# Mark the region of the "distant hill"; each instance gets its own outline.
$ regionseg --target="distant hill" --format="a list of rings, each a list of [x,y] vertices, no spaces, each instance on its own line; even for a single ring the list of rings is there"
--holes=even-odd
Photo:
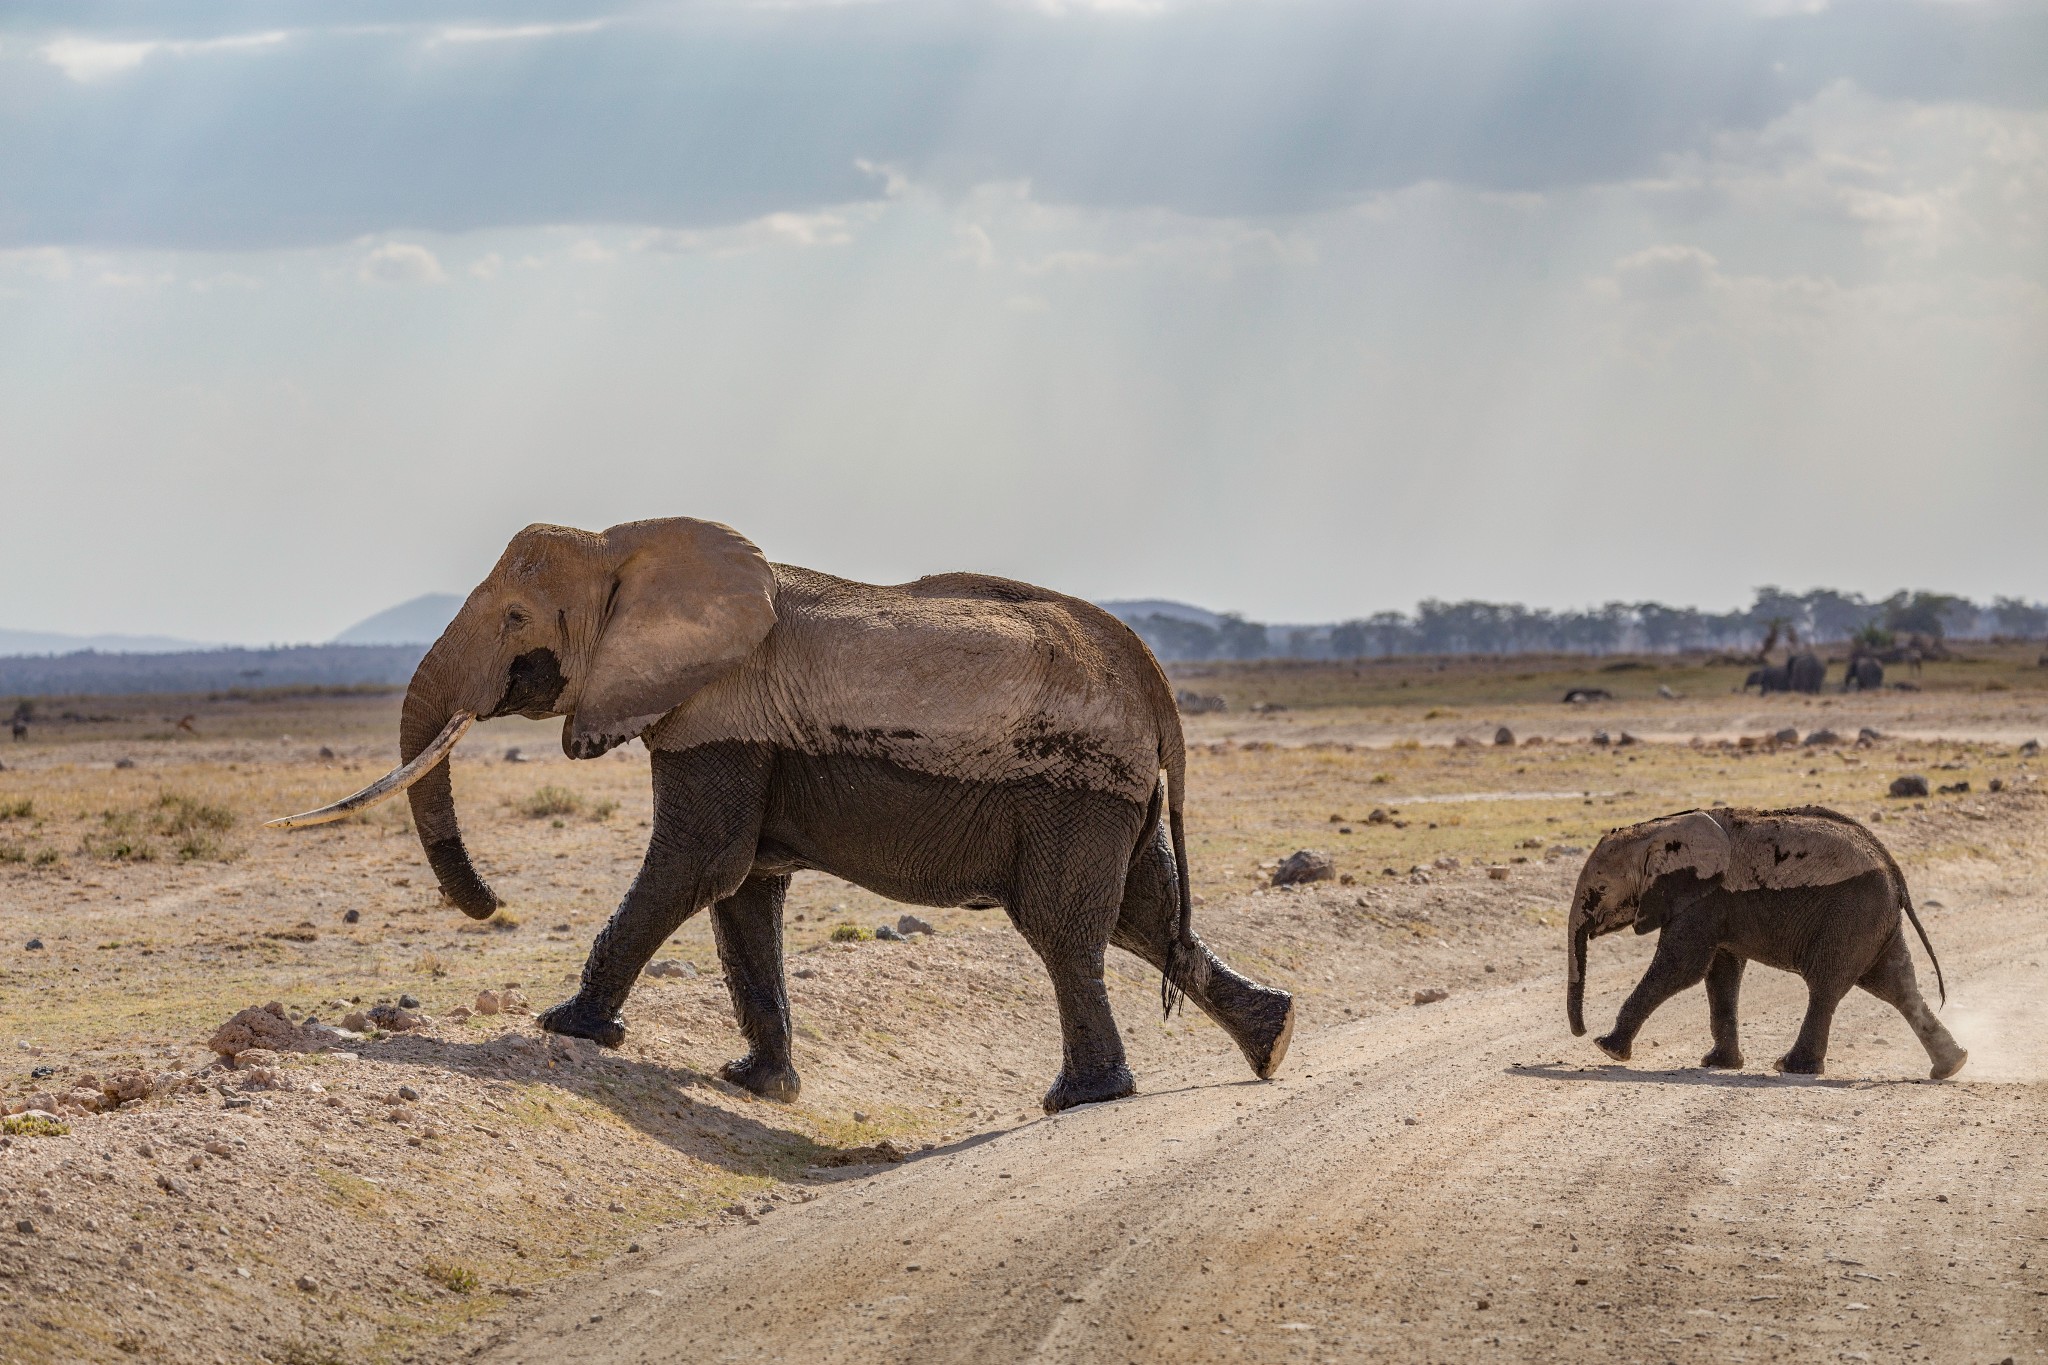
[[[105,653],[162,653],[201,650],[211,647],[208,643],[168,637],[109,634],[85,636],[59,633],[0,629],[0,657],[66,654],[89,650]]]
[[[415,598],[376,614],[340,632],[330,643],[339,645],[431,644],[437,639],[462,605],[464,597],[446,593],[430,593]]]
[[[92,651],[28,658],[0,658],[0,697],[146,693],[180,693],[313,686],[405,685],[426,648],[414,644],[390,646],[315,645],[264,649],[227,648],[179,653],[97,653]]]

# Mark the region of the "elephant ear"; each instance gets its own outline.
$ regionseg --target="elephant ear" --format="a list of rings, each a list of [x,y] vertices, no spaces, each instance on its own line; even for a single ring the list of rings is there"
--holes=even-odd
[[[1732,845],[1728,833],[1708,812],[1693,811],[1658,824],[1645,856],[1640,910],[1633,927],[1639,936],[1661,929],[1672,913],[1681,912],[1702,895],[1707,884],[1719,884],[1728,872]]]
[[[773,572],[757,547],[727,526],[686,517],[626,523],[603,532],[613,577],[589,671],[563,733],[563,748],[572,758],[596,757],[639,733],[745,658],[766,637],[776,620]]]

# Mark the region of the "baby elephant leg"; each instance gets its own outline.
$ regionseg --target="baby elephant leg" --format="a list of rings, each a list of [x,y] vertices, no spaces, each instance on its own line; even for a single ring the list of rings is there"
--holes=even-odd
[[[782,954],[783,908],[789,876],[750,876],[734,894],[719,901],[711,908],[714,939],[740,1030],[749,1043],[749,1054],[722,1066],[723,1077],[768,1100],[793,1101],[800,1091],[800,1080],[791,1060],[792,1027]]]
[[[1927,1052],[1931,1064],[1930,1077],[1938,1080],[1950,1078],[1963,1068],[1968,1055],[1927,1005],[1918,988],[1912,958],[1903,932],[1894,933],[1888,944],[1857,984],[1874,996],[1900,1010]]]
[[[1701,1062],[1703,1067],[1739,1069],[1745,1064],[1739,1043],[1738,1000],[1746,960],[1724,949],[1716,949],[1706,973],[1706,990],[1710,1011],[1710,1025],[1714,1046]]]
[[[1833,1015],[1848,988],[1835,980],[1808,978],[1809,1003],[1800,1032],[1791,1049],[1776,1061],[1775,1067],[1783,1073],[1818,1076],[1823,1075]]]
[[[1704,932],[1687,923],[1672,923],[1660,931],[1658,944],[1648,971],[1619,1010],[1612,1033],[1595,1039],[1596,1045],[1617,1061],[1629,1061],[1635,1036],[1655,1009],[1675,994],[1699,983],[1706,975],[1718,948]]]

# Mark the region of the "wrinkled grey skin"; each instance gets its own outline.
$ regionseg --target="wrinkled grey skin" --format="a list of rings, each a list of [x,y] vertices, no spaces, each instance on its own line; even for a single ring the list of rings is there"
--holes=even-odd
[[[648,851],[631,888],[593,945],[575,996],[540,1015],[542,1028],[616,1047],[626,1035],[622,1010],[646,963],[687,918],[707,908],[738,1023],[751,1048],[723,1074],[760,1096],[788,1100],[799,1092],[782,950],[782,907],[792,873],[816,868],[909,904],[1002,907],[1050,973],[1062,1028],[1063,1066],[1043,1102],[1048,1111],[1128,1095],[1136,1088],[1104,987],[1104,953],[1112,943],[1143,958],[1222,1027],[1262,1078],[1279,1066],[1294,1026],[1292,997],[1233,973],[1192,931],[1178,845],[1183,752],[1178,716],[1164,675],[1136,635],[1092,605],[1008,580],[956,574],[885,589],[765,561],[729,529],[672,518],[592,534],[545,526],[524,531],[419,667],[406,699],[400,750],[410,761],[455,714],[568,716],[563,745],[572,758],[595,757],[637,731],[652,752],[653,816]],[[488,917],[500,903],[471,863],[458,826],[445,762],[409,789],[420,837],[446,897],[470,915]],[[665,693],[678,648],[722,651]],[[952,773],[925,766],[918,747],[953,743]],[[978,661],[1015,655],[1023,664],[962,684]],[[596,697],[633,719],[626,729],[590,720]],[[703,607],[687,565],[725,594]],[[992,697],[1006,687],[1038,709],[1016,712]],[[629,626],[656,643],[619,645]],[[663,644],[673,616],[692,631]],[[697,619],[755,624],[696,628]]]
[[[1612,1059],[1628,1061],[1636,1035],[1655,1009],[1673,995],[1705,980],[1713,1045],[1700,1064],[1712,1068],[1739,1068],[1745,1063],[1738,1036],[1737,1004],[1744,967],[1752,960],[1802,975],[1808,985],[1809,1004],[1797,1041],[1775,1064],[1786,1073],[1822,1075],[1833,1014],[1845,993],[1858,986],[1899,1010],[1926,1049],[1935,1080],[1955,1075],[1968,1057],[1921,997],[1903,928],[1902,911],[1935,961],[1897,865],[1874,836],[1852,819],[1817,806],[1792,810],[1687,812],[1614,831],[1590,855],[1575,890],[1568,936],[1567,1015],[1573,1035],[1584,1035],[1583,1000],[1587,942],[1632,925],[1638,934],[1660,933],[1652,964],[1619,1011],[1612,1031],[1594,1041]],[[1793,817],[1812,833],[1805,848],[1778,848],[1749,861],[1757,867],[1787,866],[1788,856],[1826,858],[1828,840],[1843,840],[1842,861],[1860,870],[1841,879],[1812,884],[1730,890],[1725,871],[1702,877],[1696,864],[1710,861],[1686,843],[1717,824],[1735,846],[1773,818]]]

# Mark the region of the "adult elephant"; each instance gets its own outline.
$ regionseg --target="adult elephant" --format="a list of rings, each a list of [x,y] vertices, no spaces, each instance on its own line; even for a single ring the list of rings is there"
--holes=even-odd
[[[1594,1041],[1610,1058],[1629,1061],[1634,1039],[1655,1008],[1673,995],[1705,980],[1714,1045],[1702,1066],[1740,1068],[1737,1008],[1744,967],[1752,960],[1803,975],[1810,997],[1798,1040],[1776,1063],[1786,1073],[1822,1074],[1833,1015],[1841,998],[1857,985],[1901,1011],[1928,1054],[1934,1080],[1959,1072],[1968,1056],[1928,1007],[1919,991],[1901,917],[1912,923],[1941,983],[1941,973],[1901,872],[1885,847],[1857,821],[1822,807],[1779,810],[1714,809],[1683,812],[1612,831],[1600,841],[1583,867],[1575,889],[1568,922],[1567,1017],[1573,1035],[1582,1035],[1587,944],[1591,938],[1632,926],[1639,935],[1661,930],[1651,965],[1619,1011],[1612,1032]]]
[[[1786,665],[1786,690],[1810,694],[1818,694],[1823,690],[1826,673],[1826,665],[1818,656],[1810,652],[1790,656]]]
[[[1849,661],[1843,686],[1844,691],[1864,690],[1881,690],[1884,680],[1884,670],[1880,660],[1869,654],[1858,654]]]
[[[706,905],[747,1055],[725,1066],[726,1078],[770,1099],[798,1094],[781,947],[783,901],[793,871],[821,869],[901,902],[1002,907],[1051,975],[1063,1036],[1063,1066],[1043,1101],[1047,1112],[1131,1094],[1135,1087],[1103,983],[1105,947],[1113,942],[1162,970],[1165,1003],[1183,991],[1230,1035],[1262,1079],[1280,1066],[1294,1025],[1292,997],[1231,972],[1193,933],[1183,829],[1184,743],[1172,690],[1153,656],[1127,626],[1091,604],[1027,584],[972,574],[941,575],[898,586],[872,586],[766,560],[752,543],[723,524],[673,518],[629,523],[598,533],[538,524],[519,533],[416,669],[402,708],[399,769],[339,804],[273,823],[289,827],[335,819],[406,789],[424,851],[446,897],[472,917],[487,918],[502,903],[474,869],[457,825],[446,756],[474,718],[566,716],[561,743],[570,758],[593,758],[638,735],[651,751],[654,800],[650,846],[634,884],[592,946],[576,996],[541,1015],[541,1027],[616,1047],[626,1035],[621,1010],[645,963],[685,920]]]

